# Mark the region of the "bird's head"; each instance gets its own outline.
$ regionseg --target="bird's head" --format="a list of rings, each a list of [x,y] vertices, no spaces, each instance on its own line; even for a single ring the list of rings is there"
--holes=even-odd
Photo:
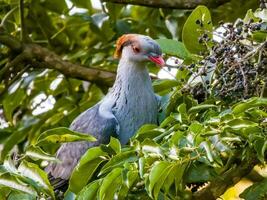
[[[162,66],[166,65],[162,57],[162,53],[160,47],[157,43],[157,42],[147,36],[136,34],[125,34],[118,39],[116,43],[116,50],[114,56],[115,58],[119,58],[126,57],[131,60],[137,62],[142,62],[151,61],[162,67]]]

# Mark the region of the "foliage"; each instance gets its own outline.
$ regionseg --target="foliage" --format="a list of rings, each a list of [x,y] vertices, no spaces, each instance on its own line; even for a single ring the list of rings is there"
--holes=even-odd
[[[184,62],[180,65],[168,65],[179,69],[174,80],[155,80],[154,85],[155,91],[162,96],[161,125],[144,125],[131,140],[129,144],[122,147],[116,138],[111,138],[110,143],[89,149],[82,158],[72,174],[67,194],[78,199],[109,199],[113,197],[120,199],[162,199],[191,199],[206,182],[215,183],[241,163],[253,166],[258,163],[264,164],[266,160],[266,111],[267,101],[264,90],[266,85],[266,9],[254,11],[249,10],[243,20],[239,19],[235,22],[227,23],[218,23],[222,18],[217,17],[225,14],[227,9],[210,10],[203,6],[197,7],[193,12],[184,10],[175,11],[134,6],[121,6],[108,3],[100,10],[93,8],[90,1],[71,0],[74,6],[85,9],[87,12],[71,14],[72,8],[68,7],[65,1],[57,0],[28,0],[24,1],[24,12],[25,18],[21,19],[18,0],[5,0],[0,3],[1,29],[26,43],[31,42],[49,48],[68,60],[99,69],[114,71],[117,64],[112,58],[115,39],[122,34],[132,32],[150,35],[158,41],[166,55],[178,57]],[[54,70],[34,68],[34,62],[22,63],[10,67],[10,63],[16,58],[16,52],[11,52],[4,45],[0,44],[0,102],[3,119],[0,131],[0,139],[2,144],[0,174],[0,199],[16,199],[56,198],[53,190],[43,169],[47,161],[60,162],[52,156],[61,143],[81,140],[94,141],[93,137],[74,132],[66,128],[77,115],[100,100],[107,89],[102,86],[67,77]],[[254,184],[241,195],[250,200],[255,193],[260,198],[264,198],[266,181],[264,178],[261,182]],[[151,72],[156,74],[159,69],[151,66]],[[213,35],[219,35],[220,42],[213,40]],[[217,27],[222,27],[225,33],[219,33]],[[251,2],[246,2],[244,6],[253,7]],[[239,12],[238,18],[244,18]],[[210,18],[215,14],[214,21]]]
[[[84,189],[85,183],[82,186],[80,180],[71,178],[70,183],[70,190],[78,193],[77,199],[109,199],[111,194],[117,194],[119,198],[137,195],[147,195],[153,199],[157,199],[163,197],[166,199],[175,199],[178,195],[182,200],[185,194],[187,196],[189,189],[185,186],[192,183],[205,182],[215,180],[219,178],[223,172],[227,170],[227,162],[232,159],[248,159],[247,156],[252,156],[253,152],[247,152],[256,150],[258,158],[262,160],[266,150],[266,146],[260,142],[266,139],[264,127],[259,126],[267,114],[258,107],[254,107],[258,101],[264,101],[265,107],[267,104],[267,100],[257,98],[251,99],[247,102],[238,104],[226,109],[219,105],[213,104],[198,104],[192,99],[186,99],[180,94],[175,98],[183,98],[182,102],[174,112],[162,122],[159,127],[148,125],[141,128],[132,139],[130,145],[123,149],[113,138],[107,148],[97,147],[94,149],[89,149],[72,175],[72,177],[78,177],[80,173],[87,174],[91,178],[87,179],[89,183]],[[243,112],[239,112],[240,108],[247,104],[251,104]],[[89,166],[99,166],[100,163],[105,163],[93,170],[87,170]],[[248,147],[244,148],[245,143],[248,143]],[[92,194],[92,188],[94,188],[94,194]],[[100,153],[93,154],[96,151]]]

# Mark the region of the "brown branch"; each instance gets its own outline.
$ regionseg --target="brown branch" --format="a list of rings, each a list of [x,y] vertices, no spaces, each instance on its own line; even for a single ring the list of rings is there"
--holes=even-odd
[[[258,162],[259,161],[255,160],[251,157],[250,160],[245,160],[231,168],[227,171],[222,174],[220,178],[216,178],[216,180],[211,181],[208,186],[194,193],[193,194],[193,199],[198,200],[215,200],[221,195],[231,186],[235,184],[239,181],[241,180],[241,178],[249,174],[253,168]]]
[[[106,85],[107,86],[111,86],[114,81],[115,77],[115,73],[109,71],[97,69],[95,68],[89,68],[76,64],[64,60],[59,56],[47,49],[35,44],[30,44],[32,45],[27,45],[27,46],[34,55],[34,58],[38,59],[37,60],[37,61],[41,61],[40,65],[35,65],[35,67],[48,68],[57,70],[65,75],[69,77],[81,79],[90,81],[102,86]]]
[[[25,59],[33,63],[33,67],[40,68],[47,68],[54,69],[69,77],[76,78],[89,81],[97,84],[103,86],[111,86],[115,79],[115,74],[116,73],[100,69],[87,67],[72,63],[68,61],[63,60],[60,56],[54,53],[50,50],[39,45],[35,44],[27,44],[23,45],[15,38],[9,35],[0,33],[0,43],[5,45],[11,49],[11,50],[16,52],[20,52],[20,59],[25,60]]]
[[[16,66],[17,66],[26,61],[31,59],[31,55],[24,51],[25,52],[23,52],[17,56],[12,60],[5,65],[0,71],[0,80],[2,80],[7,71],[15,67]]]
[[[17,52],[21,52],[22,50],[22,46],[21,42],[17,40],[17,39],[6,34],[0,33],[0,44],[2,44],[8,47],[13,51],[16,53]]]
[[[220,5],[230,1],[231,0],[101,0],[104,2],[116,3],[121,4],[129,4],[145,6],[151,7],[162,8],[181,9],[192,9],[198,6],[199,5],[205,5],[212,8],[212,7],[216,7]]]

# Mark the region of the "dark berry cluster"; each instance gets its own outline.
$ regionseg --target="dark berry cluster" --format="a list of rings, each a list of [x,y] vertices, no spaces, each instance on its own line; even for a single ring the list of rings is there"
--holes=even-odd
[[[258,31],[267,31],[262,29],[264,23],[260,21],[256,22],[250,20],[246,23],[239,19],[238,22],[234,24],[224,24],[222,25],[225,31],[221,42],[213,46],[212,53],[216,60],[215,76],[213,82],[213,91],[215,95],[225,99],[233,100],[244,99],[253,96],[260,96],[266,80],[266,62],[267,57],[266,46],[267,48],[266,42],[257,42],[253,40],[253,34]]]
[[[266,40],[261,41],[254,39],[254,34],[262,33],[266,36],[267,28],[266,23],[259,20],[255,21],[252,19],[245,22],[243,20],[239,20],[234,23],[220,23],[220,27],[221,32],[215,31],[213,34],[218,36],[222,41],[213,41],[213,45],[208,55],[206,54],[204,59],[198,63],[187,66],[187,69],[193,72],[202,78],[202,83],[195,85],[190,88],[186,87],[186,91],[190,91],[194,97],[200,101],[202,101],[209,95],[213,95],[222,99],[234,102],[234,101],[248,98],[252,96],[259,96],[263,95],[264,87],[266,86],[267,76],[267,45]],[[205,33],[199,38],[199,42],[203,44],[203,41],[210,41],[214,40]]]

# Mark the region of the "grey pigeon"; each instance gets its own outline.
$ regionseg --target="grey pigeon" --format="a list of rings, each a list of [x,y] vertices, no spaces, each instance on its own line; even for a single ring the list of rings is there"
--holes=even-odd
[[[85,153],[88,148],[108,143],[111,136],[117,137],[122,144],[126,144],[136,131],[144,124],[157,124],[158,99],[153,90],[150,77],[146,65],[146,61],[151,61],[162,67],[165,63],[161,56],[162,54],[160,47],[154,40],[147,36],[135,34],[126,34],[119,38],[116,45],[115,57],[120,59],[118,67],[116,79],[114,84],[105,97],[101,101],[78,116],[71,124],[70,129],[83,133],[89,133],[97,138],[97,142],[78,142],[64,143],[58,150],[56,156],[62,163],[50,163],[46,170],[54,180],[60,180],[59,182],[54,181],[54,188],[60,187],[63,182],[68,180],[74,168],[78,162],[81,156]]]

